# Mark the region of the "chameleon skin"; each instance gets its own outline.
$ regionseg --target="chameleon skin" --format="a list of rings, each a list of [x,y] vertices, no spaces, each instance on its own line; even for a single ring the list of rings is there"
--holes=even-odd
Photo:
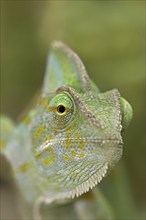
[[[123,143],[121,133],[123,128],[127,127],[132,117],[132,109],[129,103],[122,97],[117,89],[102,93],[99,90],[89,77],[82,62],[78,56],[65,45],[60,42],[53,42],[50,49],[44,82],[40,98],[35,106],[26,116],[20,124],[15,125],[11,132],[6,131],[5,122],[1,132],[4,145],[1,149],[1,153],[7,158],[12,167],[15,179],[21,193],[26,201],[30,204],[36,204],[37,210],[43,202],[48,204],[61,203],[79,196],[87,192],[101,181],[106,174],[119,160],[122,155],[123,147]],[[8,120],[3,118],[3,121]]]

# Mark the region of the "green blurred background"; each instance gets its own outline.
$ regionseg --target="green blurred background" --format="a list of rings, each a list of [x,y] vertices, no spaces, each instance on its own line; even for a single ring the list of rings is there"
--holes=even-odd
[[[102,91],[109,90],[116,87],[125,98],[131,103],[134,112],[134,116],[131,124],[124,134],[124,154],[123,159],[126,169],[126,183],[121,181],[121,185],[117,185],[117,190],[113,182],[113,173],[106,177],[101,186],[108,199],[117,211],[117,219],[134,219],[135,214],[128,211],[129,207],[121,207],[126,205],[127,198],[124,197],[124,191],[123,186],[128,185],[127,189],[130,190],[130,195],[139,219],[144,219],[145,183],[145,85],[145,1],[52,1],[12,1],[1,1],[1,112],[15,119],[21,114],[33,97],[36,92],[41,88],[45,70],[46,60],[49,49],[50,42],[53,40],[61,40],[67,44],[75,51],[76,51],[83,61],[90,76]],[[120,169],[121,162],[116,166],[117,174]]]

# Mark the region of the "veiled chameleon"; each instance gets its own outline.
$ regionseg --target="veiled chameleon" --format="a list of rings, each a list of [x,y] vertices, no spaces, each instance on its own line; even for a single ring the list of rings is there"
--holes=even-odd
[[[132,109],[129,103],[125,99],[121,97],[117,89],[112,90],[104,93],[100,93],[97,87],[88,76],[83,64],[77,55],[61,42],[54,42],[51,47],[43,86],[40,97],[33,109],[31,109],[22,122],[16,125],[9,119],[5,117],[1,117],[1,153],[5,157],[12,167],[12,171],[21,195],[28,207],[33,207],[33,218],[40,219],[44,217],[48,219],[90,219],[109,219],[112,215],[109,206],[99,190],[97,188],[90,190],[99,183],[111,168],[115,165],[122,155],[122,141],[121,132],[129,123],[132,117]],[[23,212],[24,218],[27,216],[27,212]]]

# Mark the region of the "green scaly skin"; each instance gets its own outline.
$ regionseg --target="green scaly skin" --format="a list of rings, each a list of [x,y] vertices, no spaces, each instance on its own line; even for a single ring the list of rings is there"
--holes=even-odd
[[[47,218],[48,219],[72,219],[84,219],[88,218],[101,219],[108,219],[112,218],[112,212],[106,200],[97,187],[93,190],[89,190],[98,184],[107,173],[119,160],[122,156],[123,146],[121,131],[127,127],[132,117],[132,109],[129,103],[125,99],[121,97],[117,89],[101,93],[97,87],[88,76],[84,66],[78,56],[65,45],[60,42],[53,42],[50,51],[44,82],[42,89],[41,96],[36,105],[28,114],[20,124],[15,125],[7,118],[1,117],[2,128],[1,133],[1,153],[9,162],[12,168],[14,177],[18,186],[21,195],[28,206],[33,207],[33,215],[35,219]]]

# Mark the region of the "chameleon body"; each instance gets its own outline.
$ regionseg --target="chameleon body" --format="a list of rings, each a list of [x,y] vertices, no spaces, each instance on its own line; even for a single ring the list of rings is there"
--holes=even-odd
[[[74,52],[61,42],[52,42],[43,85],[40,97],[33,109],[31,109],[24,119],[20,123],[16,125],[9,119],[5,117],[1,118],[2,129],[1,130],[1,153],[7,160],[12,167],[12,171],[20,192],[26,203],[34,207],[34,218],[43,218],[40,211],[42,204],[47,204],[47,210],[50,210],[47,219],[57,218],[55,213],[58,207],[59,216],[57,219],[64,218],[67,214],[67,218],[84,219],[88,217],[97,219],[102,218],[107,219],[111,217],[107,207],[104,207],[104,199],[100,192],[96,188],[88,193],[87,192],[99,183],[107,173],[118,161],[122,155],[123,147],[123,143],[121,133],[123,129],[127,127],[132,117],[132,109],[129,103],[122,97],[117,89],[102,93],[99,90],[89,77],[81,60]],[[65,212],[59,211],[64,209],[59,207],[67,207]]]

